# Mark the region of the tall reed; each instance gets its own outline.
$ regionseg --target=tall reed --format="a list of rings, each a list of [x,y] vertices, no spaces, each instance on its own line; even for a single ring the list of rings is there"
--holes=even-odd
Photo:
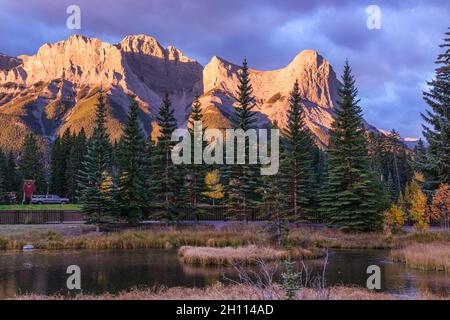
[[[429,270],[442,271],[450,273],[450,243],[430,243],[426,244],[415,244],[409,245],[404,248],[392,251],[391,256],[394,260],[402,262],[411,267],[422,270]]]
[[[294,248],[289,250],[285,249],[277,249],[269,247],[260,247],[252,245],[234,248],[230,247],[220,248],[184,246],[179,249],[178,253],[182,262],[189,264],[201,265],[205,266],[210,265],[222,265],[239,263],[240,264],[255,264],[258,259],[269,261],[286,260],[290,254],[292,258],[298,258],[307,259],[316,258],[323,255],[323,251],[312,250],[300,248]]]

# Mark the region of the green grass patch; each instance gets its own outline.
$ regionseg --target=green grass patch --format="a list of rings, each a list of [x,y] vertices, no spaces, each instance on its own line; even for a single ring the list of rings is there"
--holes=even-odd
[[[3,211],[35,211],[39,210],[56,211],[66,210],[71,211],[81,211],[81,206],[77,204],[47,204],[39,205],[35,204],[37,205],[0,205],[0,212]]]

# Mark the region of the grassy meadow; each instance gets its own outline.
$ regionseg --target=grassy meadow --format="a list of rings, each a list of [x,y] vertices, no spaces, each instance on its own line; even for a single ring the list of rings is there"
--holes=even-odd
[[[81,206],[77,204],[40,204],[32,205],[34,204],[25,205],[18,204],[14,205],[0,205],[0,213],[1,215],[1,211],[36,211],[41,210],[54,211],[52,210],[59,211],[65,210],[72,211],[79,211],[81,210]]]

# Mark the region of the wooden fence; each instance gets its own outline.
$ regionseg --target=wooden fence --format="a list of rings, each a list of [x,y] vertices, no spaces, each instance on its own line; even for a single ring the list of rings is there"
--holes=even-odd
[[[261,205],[252,207],[247,209],[247,214],[242,214],[237,217],[230,217],[227,213],[226,206],[213,206],[209,205],[195,208],[191,207],[186,207],[179,210],[180,216],[182,220],[189,221],[196,221],[200,220],[205,221],[225,221],[229,220],[252,221],[262,221],[270,219],[270,215],[274,209],[269,206]],[[306,219],[302,219],[306,222],[310,222],[315,223],[320,222],[320,218],[318,214],[317,216],[310,217]],[[150,210],[149,216],[151,220],[152,213],[151,215],[152,210]]]
[[[79,223],[83,222],[83,213],[79,211],[69,211],[47,210],[28,210],[26,211],[0,211],[0,224],[47,224],[70,223]]]
[[[84,214],[80,211],[58,210],[44,210],[13,211],[0,211],[0,224],[43,224],[78,223],[82,223]],[[234,220],[228,216],[224,206],[203,206],[196,209],[189,207],[179,209],[180,219],[186,221],[196,221],[200,220],[207,221],[221,221]],[[247,216],[243,215],[233,219],[245,221],[260,221],[270,219],[270,208],[263,206],[257,206],[247,209]],[[143,220],[154,220],[153,216],[154,210],[150,210],[149,215]],[[307,220],[310,222],[319,222],[319,218],[313,217]]]

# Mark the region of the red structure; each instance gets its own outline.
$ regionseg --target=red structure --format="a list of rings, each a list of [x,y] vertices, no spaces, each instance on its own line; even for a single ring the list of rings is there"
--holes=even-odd
[[[28,204],[31,200],[31,198],[35,190],[35,181],[33,180],[24,180],[23,187],[23,202]]]

